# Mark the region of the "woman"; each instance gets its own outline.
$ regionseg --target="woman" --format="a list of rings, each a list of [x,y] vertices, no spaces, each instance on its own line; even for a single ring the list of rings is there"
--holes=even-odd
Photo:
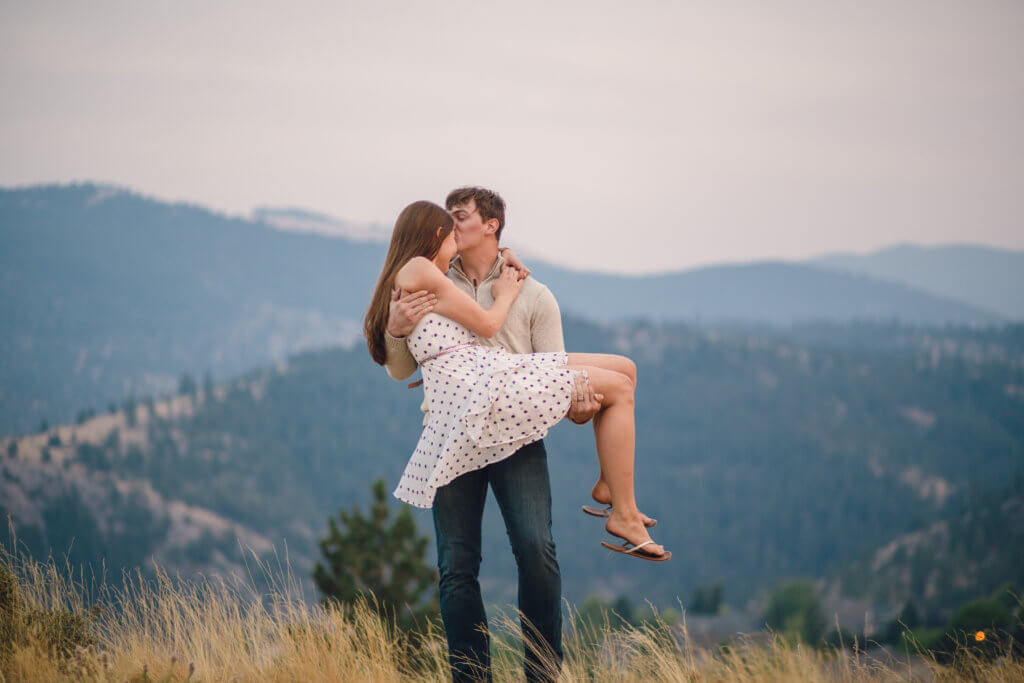
[[[667,561],[672,555],[650,539],[645,522],[652,524],[637,508],[633,489],[635,364],[621,355],[554,352],[513,354],[500,347],[484,347],[475,341],[480,337],[492,337],[499,331],[522,284],[515,269],[507,265],[492,287],[494,302],[490,309],[484,309],[444,275],[457,251],[452,219],[442,207],[421,200],[406,207],[397,219],[389,249],[364,325],[368,348],[375,363],[385,363],[384,331],[393,287],[409,291],[427,290],[437,296],[433,311],[421,318],[408,337],[409,349],[421,367],[429,421],[393,495],[414,506],[431,507],[436,489],[463,474],[509,456],[523,446],[544,437],[548,429],[567,415],[577,372],[588,377],[597,393],[603,394],[602,408],[593,420],[602,475],[594,492],[606,484],[613,507],[604,528],[627,542],[621,545],[601,544],[611,550],[654,561]]]

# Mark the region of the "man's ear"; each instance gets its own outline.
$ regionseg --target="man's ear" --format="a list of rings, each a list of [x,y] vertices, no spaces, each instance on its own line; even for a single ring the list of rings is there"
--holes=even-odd
[[[484,225],[487,230],[487,234],[491,235],[495,235],[498,229],[499,225],[497,218],[492,218],[487,221]]]

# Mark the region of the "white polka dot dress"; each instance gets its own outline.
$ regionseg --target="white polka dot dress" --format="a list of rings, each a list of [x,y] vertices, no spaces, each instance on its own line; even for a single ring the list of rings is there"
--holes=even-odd
[[[575,371],[567,368],[567,352],[513,354],[503,348],[478,345],[477,336],[461,324],[435,313],[427,313],[408,336],[409,349],[421,368],[428,417],[419,441],[394,492],[395,497],[417,507],[432,508],[436,489],[447,484],[460,475],[506,458],[522,447],[544,437],[550,428],[567,414],[572,398]]]

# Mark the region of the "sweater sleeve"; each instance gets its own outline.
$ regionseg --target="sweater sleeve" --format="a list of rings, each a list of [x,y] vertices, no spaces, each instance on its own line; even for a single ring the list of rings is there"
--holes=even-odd
[[[385,330],[385,345],[386,349],[385,368],[389,376],[396,380],[404,380],[414,373],[418,366],[409,349],[405,338],[395,338]]]
[[[530,329],[533,352],[541,352],[564,351],[565,349],[560,309],[554,296],[546,286],[542,285],[542,289],[535,302],[532,313]]]

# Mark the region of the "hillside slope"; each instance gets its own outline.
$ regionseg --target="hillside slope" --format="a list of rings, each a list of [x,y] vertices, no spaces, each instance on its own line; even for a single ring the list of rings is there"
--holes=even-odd
[[[570,318],[565,325],[569,349],[629,353],[638,363],[636,482],[640,506],[659,521],[654,537],[675,553],[668,567],[612,557],[598,545],[605,536],[598,521],[579,512],[598,473],[591,429],[562,423],[546,438],[554,495],[555,534],[568,597],[576,601],[593,591],[623,593],[665,604],[721,577],[730,603],[740,605],[780,576],[829,574],[946,511],[972,484],[994,485],[1017,472],[1024,457],[1024,327],[1017,331],[1016,350],[975,357],[969,347],[935,329],[901,347],[867,348],[749,336],[718,336],[683,325],[632,324],[602,327]],[[78,517],[58,514],[57,485],[30,486],[25,468],[37,468],[85,491],[126,481],[150,488],[165,502],[152,506],[152,528],[176,523],[171,504],[193,509],[206,526],[154,539],[155,548],[224,557],[220,565],[229,567],[233,533],[288,549],[298,574],[309,570],[329,514],[369,499],[370,482],[381,475],[393,487],[420,432],[419,393],[391,380],[358,348],[305,352],[207,391],[196,389],[196,400],[180,397],[181,408],[154,407],[161,420],[147,420],[148,408],[139,407],[136,428],[114,415],[63,428],[44,464],[45,434],[0,444],[4,467],[2,499],[25,534],[40,540],[33,552],[46,553],[43,541],[79,535]],[[482,580],[491,600],[514,601],[514,562],[495,505],[488,505]],[[100,539],[92,547],[116,547],[121,540],[103,535],[124,521],[120,511],[92,512]],[[414,513],[424,534],[433,529],[428,511]],[[1004,348],[976,338],[971,342],[987,349]],[[214,540],[195,545],[204,527]],[[82,495],[88,505],[107,494]]]

